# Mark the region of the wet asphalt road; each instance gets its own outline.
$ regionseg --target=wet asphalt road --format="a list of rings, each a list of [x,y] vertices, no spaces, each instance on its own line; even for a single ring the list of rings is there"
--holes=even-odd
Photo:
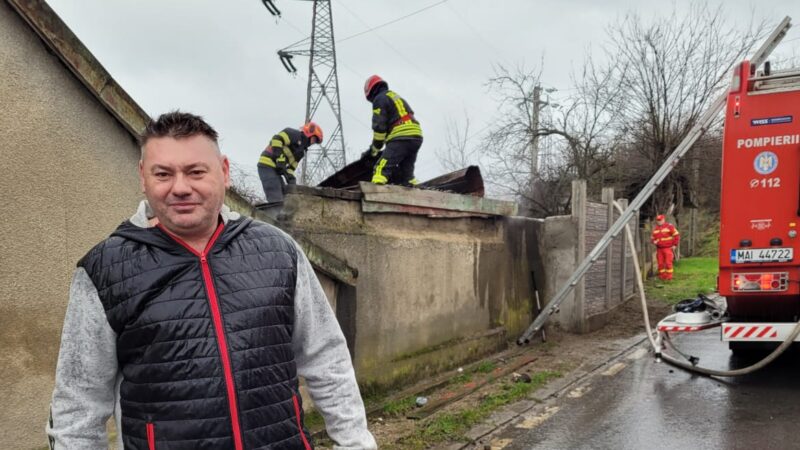
[[[691,374],[654,359],[643,351],[611,364],[606,373],[592,377],[555,401],[541,422],[531,421],[532,426],[512,427],[504,433],[508,443],[504,449],[692,449],[800,449],[800,350],[792,348],[771,365],[753,374],[739,378],[715,379]],[[758,360],[733,357],[725,344],[720,342],[718,330],[684,336],[678,340],[679,347],[700,358],[700,366],[718,368],[744,367]]]

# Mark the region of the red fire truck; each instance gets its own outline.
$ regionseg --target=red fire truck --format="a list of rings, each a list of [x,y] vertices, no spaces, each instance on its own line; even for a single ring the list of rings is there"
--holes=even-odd
[[[800,184],[800,69],[772,71],[768,62],[758,72],[746,60],[736,68],[727,101],[724,129],[720,215],[719,293],[727,299],[730,321],[722,325],[722,337],[734,351],[767,342],[780,342],[786,339],[800,317]]]

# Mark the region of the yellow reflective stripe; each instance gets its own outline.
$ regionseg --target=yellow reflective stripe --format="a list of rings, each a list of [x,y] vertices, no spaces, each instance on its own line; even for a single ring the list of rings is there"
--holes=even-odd
[[[391,91],[387,91],[386,95],[393,100],[394,103],[400,117],[406,116],[408,114],[405,108],[404,103],[400,97],[395,93]]]
[[[387,138],[387,141],[392,139],[396,137],[405,136],[422,137],[422,131],[420,125],[416,123],[412,122],[407,122],[394,127],[391,132]]]
[[[667,241],[672,240],[672,237],[664,237],[666,238],[662,238],[659,240],[663,241]]]
[[[283,140],[285,144],[289,144],[291,141],[291,140],[286,132],[282,131],[277,135]]]
[[[413,185],[418,185],[419,183],[419,181],[415,178],[411,178],[413,179],[409,180],[409,183]]]
[[[680,234],[676,229],[673,235],[674,236],[676,236]]]
[[[374,132],[373,136],[373,140],[379,141],[383,141],[386,140],[387,134],[388,133],[382,132]]]
[[[276,148],[282,148],[284,145],[283,141],[279,139],[272,139],[271,142],[271,147]]]
[[[420,125],[411,119],[410,119],[393,127],[386,140],[390,140],[396,137],[405,136],[418,137],[422,137],[422,131]],[[408,115],[405,105],[401,97],[392,91],[388,91],[386,95],[393,100],[399,116],[401,118]]]
[[[381,111],[381,108],[375,108],[377,109],[373,109],[373,113],[376,115],[380,115]]]
[[[388,161],[387,159],[381,158],[375,169],[374,174],[372,178],[372,183],[377,184],[385,184],[388,182],[388,178],[383,175],[382,171]]]
[[[287,169],[287,171],[286,172],[291,175],[294,175],[295,172],[294,169]]]
[[[285,147],[283,151],[283,153],[286,157],[288,159],[289,163],[292,167],[297,167],[297,162],[290,148],[286,147]]]
[[[262,164],[271,167],[275,168],[276,166],[274,161],[270,158],[266,156],[262,155],[259,159],[259,164]]]

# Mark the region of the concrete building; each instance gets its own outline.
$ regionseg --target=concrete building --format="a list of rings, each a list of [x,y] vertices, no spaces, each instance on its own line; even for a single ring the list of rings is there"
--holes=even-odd
[[[336,299],[337,315],[350,344],[361,388],[383,390],[428,376],[503,349],[527,327],[534,313],[534,277],[540,275],[537,235],[540,221],[514,216],[516,204],[476,197],[362,183],[359,191],[347,192],[299,186],[287,195],[283,212],[277,222],[292,234],[326,249],[357,272],[357,282],[353,289],[340,291]]]
[[[135,170],[139,156],[139,149],[126,122],[119,120],[86,84],[92,82],[107,102],[126,102],[128,107],[136,107],[100,66],[86,65],[88,52],[63,25],[43,3],[23,2],[28,9],[15,11],[16,2],[0,3],[0,145],[2,149],[0,187],[4,198],[3,219],[0,223],[2,246],[0,253],[0,385],[0,449],[42,449],[46,444],[44,429],[52,387],[55,363],[71,274],[79,258],[129,216],[141,196]],[[129,117],[130,123],[141,127],[144,114],[138,107]],[[81,79],[67,69],[71,63],[80,66],[87,78]],[[55,55],[52,45],[56,45],[72,58],[69,62]]]

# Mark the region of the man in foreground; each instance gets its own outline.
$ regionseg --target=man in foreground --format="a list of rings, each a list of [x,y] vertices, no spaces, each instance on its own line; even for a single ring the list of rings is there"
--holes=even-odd
[[[377,448],[369,430],[343,334],[307,259],[292,238],[273,227],[238,215],[222,204],[229,181],[229,162],[219,151],[216,132],[198,116],[173,111],[150,123],[143,137],[139,173],[145,198],[135,215],[82,258],[73,277],[57,368],[50,420],[47,429],[52,449],[107,449],[106,422],[113,412],[117,419],[118,449],[213,449],[312,448],[308,433],[304,428],[297,376],[302,376],[337,448]]]

